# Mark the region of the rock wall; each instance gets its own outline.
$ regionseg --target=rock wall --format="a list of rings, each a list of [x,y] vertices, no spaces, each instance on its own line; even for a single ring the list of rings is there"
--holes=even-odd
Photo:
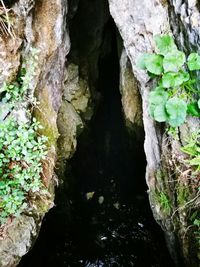
[[[44,171],[47,179],[45,183],[51,193],[51,195],[48,201],[36,201],[36,208],[33,214],[24,214],[17,218],[1,229],[2,233],[0,243],[0,266],[16,266],[22,256],[29,250],[38,234],[43,216],[53,205],[53,200],[55,179],[54,168],[56,158],[57,140],[59,135],[57,124],[57,115],[61,104],[65,66],[65,58],[70,48],[69,37],[66,28],[67,1],[63,0],[38,1],[26,0],[18,0],[12,7],[11,14],[13,22],[12,30],[13,35],[6,36],[1,33],[0,42],[0,84],[15,80],[16,76],[20,69],[22,60],[29,58],[31,48],[35,48],[39,50],[38,59],[38,66],[35,74],[35,78],[31,85],[41,104],[35,108],[35,115],[44,127],[43,133],[48,136],[49,142],[48,163]]]
[[[182,258],[186,266],[198,266],[199,248],[198,242],[194,235],[194,229],[191,225],[190,216],[193,211],[198,211],[199,203],[198,193],[191,190],[189,194],[183,203],[179,203],[181,188],[191,188],[190,179],[192,176],[184,180],[184,185],[181,169],[183,157],[180,149],[181,144],[184,143],[185,137],[193,131],[199,129],[200,124],[198,119],[193,119],[189,118],[186,124],[179,128],[179,140],[174,140],[166,134],[166,129],[162,127],[151,119],[148,112],[148,94],[153,85],[145,73],[136,67],[136,61],[139,55],[146,52],[151,53],[155,49],[153,40],[153,36],[157,34],[164,34],[173,32],[180,49],[184,49],[186,52],[199,50],[199,25],[198,21],[199,15],[199,4],[195,1],[173,1],[145,0],[141,1],[119,0],[109,0],[110,12],[114,19],[123,40],[126,52],[131,62],[134,76],[140,89],[142,99],[144,128],[145,132],[145,150],[147,161],[146,179],[149,189],[149,197],[153,213],[155,218],[165,232],[168,246],[172,256],[178,265],[183,266]],[[170,210],[167,213],[163,208],[158,196],[160,192],[164,192],[167,196],[171,204]],[[124,104],[127,118],[131,117],[129,103],[128,99]],[[126,93],[132,98],[132,92],[125,91],[123,95],[122,99],[126,99]],[[132,111],[133,117],[135,111]],[[197,181],[196,187],[199,187]],[[192,205],[187,204],[189,201]]]
[[[95,20],[85,20],[85,16],[91,17],[91,14],[94,14],[93,9],[89,4],[83,1],[69,1],[69,6],[67,0],[52,0],[48,1],[42,0],[38,1],[30,0],[19,0],[8,6],[11,10],[9,14],[14,22],[12,25],[12,35],[0,36],[0,86],[5,82],[11,82],[15,80],[23,61],[28,59],[32,48],[39,50],[38,57],[38,65],[36,71],[34,80],[31,85],[32,90],[40,103],[34,109],[34,116],[40,121],[44,128],[40,132],[47,136],[49,149],[48,154],[48,162],[44,170],[46,179],[45,183],[50,193],[48,201],[44,200],[36,201],[36,208],[34,214],[23,214],[8,224],[0,229],[0,267],[16,266],[19,262],[22,256],[26,254],[30,249],[38,235],[43,218],[45,214],[53,205],[55,186],[58,184],[67,183],[65,175],[67,160],[72,157],[77,145],[77,137],[82,131],[86,123],[90,120],[93,113],[94,106],[99,100],[99,96],[95,88],[98,77],[98,61],[101,54],[101,50],[104,28],[109,17],[108,6],[107,2],[102,2],[96,1]],[[69,28],[70,28],[72,43],[72,48],[69,36]],[[89,7],[85,10],[86,4]],[[75,14],[79,15],[74,18]]]
[[[125,120],[127,129],[129,130],[132,139],[133,137],[135,143],[144,141],[143,140],[143,131],[142,108],[142,101],[137,81],[132,71],[132,67],[129,59],[126,53],[126,51],[123,47],[121,54],[120,52],[120,87],[121,99],[124,115]]]
[[[91,6],[89,1],[69,1],[70,9],[68,13],[68,0],[17,0],[12,7],[13,31],[14,36],[0,36],[0,86],[5,81],[14,81],[24,59],[29,57],[31,47],[39,49],[38,65],[32,87],[40,103],[35,109],[35,116],[44,126],[43,133],[49,137],[49,163],[45,170],[47,179],[46,184],[52,194],[48,202],[39,201],[37,204],[38,208],[34,214],[25,214],[14,220],[4,229],[0,242],[0,267],[16,266],[20,259],[31,247],[38,234],[43,216],[52,205],[56,178],[55,179],[54,167],[56,162],[59,169],[59,174],[63,179],[67,159],[73,156],[77,143],[77,137],[91,117],[100,98],[95,88],[98,77],[98,61],[106,51],[106,25],[109,19],[109,14],[106,1],[96,1]],[[185,125],[179,128],[179,140],[172,140],[166,133],[165,129],[151,119],[148,112],[148,94],[153,84],[144,72],[136,68],[136,60],[139,55],[145,52],[151,52],[155,49],[153,39],[154,34],[173,33],[179,48],[186,52],[200,50],[199,35],[199,5],[197,0],[188,1],[140,0],[108,0],[111,14],[121,35],[125,50],[120,51],[120,89],[122,96],[122,103],[127,125],[131,130],[131,134],[139,140],[144,124],[145,136],[145,150],[147,161],[146,179],[149,189],[149,197],[154,216],[165,232],[168,245],[172,255],[177,264],[182,265],[182,257],[186,266],[198,267],[198,248],[189,219],[192,208],[185,203],[179,204],[178,200],[182,186],[189,187],[189,179],[184,179],[184,185],[180,182],[183,178],[177,167],[181,167],[182,155],[180,151],[180,146],[184,141],[185,136],[199,127],[199,120],[189,119]],[[171,203],[171,210],[166,213],[157,197],[160,192],[165,192]],[[68,26],[71,33],[72,45],[70,56],[66,59],[70,49]],[[193,200],[194,196],[191,192],[187,197],[187,202]],[[199,198],[194,202],[190,202],[196,207],[193,212],[197,210]],[[143,112],[143,123],[141,120]]]

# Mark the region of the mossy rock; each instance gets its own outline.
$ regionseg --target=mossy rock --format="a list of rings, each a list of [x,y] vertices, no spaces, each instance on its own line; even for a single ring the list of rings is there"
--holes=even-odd
[[[59,135],[59,134],[57,126],[57,114],[54,109],[53,106],[52,101],[48,92],[48,88],[44,87],[42,91],[38,94],[39,103],[38,107],[35,108],[34,113],[34,117],[40,122],[43,127],[44,128],[40,130],[40,134],[44,135],[49,138],[48,139],[48,145],[49,147],[54,146],[56,149],[57,145],[56,146],[57,142]]]

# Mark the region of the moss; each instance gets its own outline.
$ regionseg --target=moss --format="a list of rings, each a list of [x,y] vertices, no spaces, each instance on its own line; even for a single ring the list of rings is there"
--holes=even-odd
[[[190,194],[189,188],[183,185],[177,185],[177,201],[179,206],[183,206],[187,201]]]
[[[159,190],[153,190],[155,191],[151,192],[151,198],[153,202],[157,207],[157,204],[160,208],[164,216],[165,215],[170,215],[172,207],[171,204],[169,196],[163,191]]]
[[[164,174],[160,169],[156,172],[156,180],[160,182],[161,181],[163,180]]]
[[[170,200],[166,193],[162,192],[159,192],[159,202],[161,207],[163,211],[163,213],[166,213],[164,214],[169,215],[171,211],[171,205]]]
[[[156,179],[162,191],[163,189],[164,191],[164,187],[162,186],[166,185],[164,186],[168,185],[168,180],[169,180],[168,176],[169,177],[166,169],[162,168],[163,169],[158,169],[155,174]]]
[[[48,138],[48,145],[49,147],[53,146],[56,147],[57,140],[59,136],[59,134],[56,121],[57,117],[57,115],[53,108],[52,104],[52,100],[50,98],[48,91],[49,90],[45,87],[39,95],[38,94],[39,104],[37,108],[36,106],[34,113],[34,117],[40,122],[43,127],[40,131],[41,134],[47,136]]]
[[[41,215],[42,216],[49,211],[50,207],[51,209],[54,204],[53,199],[54,201],[54,194],[51,195],[51,196],[38,199],[35,200],[35,207],[37,207],[37,215]]]

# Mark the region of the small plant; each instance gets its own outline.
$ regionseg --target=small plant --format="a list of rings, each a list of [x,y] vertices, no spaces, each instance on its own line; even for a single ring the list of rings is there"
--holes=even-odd
[[[157,79],[157,87],[150,92],[149,99],[149,112],[152,118],[159,122],[167,122],[172,127],[177,127],[184,123],[187,115],[200,117],[200,94],[198,81],[194,77],[193,71],[200,70],[200,56],[196,53],[191,53],[187,59],[184,53],[178,50],[172,37],[168,35],[155,37],[156,49],[157,53],[153,54],[145,54],[140,57],[137,64],[140,68],[146,70],[150,77]]]
[[[160,192],[159,197],[159,201],[162,208],[165,213],[169,214],[171,209],[171,207],[170,202],[168,198],[164,192]]]
[[[11,84],[4,83],[3,87],[0,90],[0,105],[7,108],[8,110],[6,114],[0,114],[0,225],[6,223],[7,219],[9,218],[15,217],[22,213],[25,209],[30,208],[28,204],[35,193],[45,194],[48,192],[42,182],[42,177],[43,163],[46,157],[47,151],[47,145],[46,147],[47,137],[39,135],[38,130],[42,127],[35,118],[31,118],[31,113],[26,108],[35,102],[31,88],[31,83],[34,77],[37,64],[37,52],[32,48],[30,60],[23,65],[22,69],[15,82]],[[26,117],[25,120],[19,120],[13,115],[13,111],[17,108],[21,109],[24,112]]]
[[[0,123],[0,223],[3,223],[8,216],[16,216],[22,212],[27,205],[27,201],[33,193],[40,191],[43,186],[41,180],[42,166],[42,162],[45,158],[47,151],[46,144],[47,138],[43,136],[38,136],[37,131],[41,126],[34,118],[32,124],[18,122],[15,118],[11,117]]]
[[[190,135],[190,137],[186,140],[187,144],[181,148],[182,151],[188,155],[190,159],[186,160],[186,161],[190,166],[194,166],[195,167],[197,172],[199,172],[200,170],[200,130],[198,130]]]
[[[200,215],[199,217],[198,211],[197,211],[193,213],[190,219],[192,223],[192,226],[196,228],[196,230],[194,232],[195,238],[196,238],[199,245],[200,247]]]

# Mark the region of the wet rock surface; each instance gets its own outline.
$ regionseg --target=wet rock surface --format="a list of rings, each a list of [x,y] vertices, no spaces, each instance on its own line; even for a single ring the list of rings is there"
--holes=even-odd
[[[162,125],[154,122],[149,114],[148,107],[148,99],[150,90],[155,86],[144,71],[138,69],[136,63],[138,56],[144,53],[153,53],[155,49],[153,38],[155,35],[170,34],[174,34],[175,41],[178,45],[180,49],[188,53],[199,50],[199,31],[197,30],[199,26],[199,5],[198,1],[183,1],[175,0],[171,1],[143,0],[145,1],[136,0],[134,3],[128,0],[109,0],[110,11],[123,40],[124,45],[127,54],[131,62],[133,73],[139,87],[142,99],[143,119],[145,135],[145,140],[144,144],[147,163],[146,179],[149,189],[149,197],[152,211],[156,220],[161,226],[165,233],[169,249],[177,265],[195,266],[199,266],[199,245],[193,230],[189,231],[187,229],[192,229],[190,217],[194,210],[198,214],[199,206],[199,202],[192,207],[181,205],[177,200],[180,196],[180,190],[182,182],[182,173],[183,173],[180,148],[185,140],[186,136],[190,136],[191,132],[198,131],[200,123],[198,119],[188,117],[187,121],[184,126],[178,128],[179,134],[179,139],[175,140],[167,134],[167,125]],[[169,214],[165,213],[157,196],[158,192],[164,192],[169,198],[171,205],[171,209]],[[198,184],[196,184],[196,191],[194,194],[192,189],[185,202],[192,201],[198,194]],[[191,176],[183,187],[190,188]]]
[[[61,183],[66,190],[70,184],[63,178],[66,174],[66,180],[74,179],[65,162],[74,155],[77,145],[77,138],[93,115],[98,124],[113,126],[117,123],[107,117],[110,112],[118,114],[115,108],[115,94],[109,99],[109,93],[103,95],[110,100],[99,118],[96,110],[101,110],[102,94],[102,86],[108,93],[113,84],[108,82],[109,75],[103,78],[107,83],[99,84],[99,62],[113,49],[109,44],[111,36],[106,26],[110,19],[107,1],[71,0],[54,0],[46,1],[21,0],[17,1],[8,1],[8,7],[13,7],[12,16],[14,23],[15,38],[0,38],[0,83],[14,80],[19,70],[23,58],[29,55],[31,46],[40,50],[38,68],[33,87],[41,105],[35,112],[36,117],[44,126],[44,133],[49,137],[50,145],[49,157],[53,163],[48,166],[48,184],[53,197],[54,187],[54,165],[57,155]],[[121,54],[121,47],[118,52],[118,60],[112,62],[110,69],[115,68],[121,59],[121,95],[126,125],[131,129],[132,139],[126,147],[126,150],[135,143],[139,147],[144,140],[139,137],[143,135],[141,116],[141,101],[142,99],[143,121],[145,133],[145,148],[147,163],[146,179],[149,189],[151,208],[157,221],[165,231],[171,253],[178,264],[182,266],[181,258],[185,259],[186,266],[198,266],[197,250],[194,244],[194,239],[188,219],[189,210],[177,210],[178,186],[176,182],[180,176],[175,174],[178,161],[180,142],[166,142],[168,138],[161,127],[154,123],[148,113],[148,94],[152,85],[145,73],[137,69],[135,62],[139,54],[154,51],[153,35],[173,32],[177,43],[188,54],[190,50],[199,51],[199,4],[197,0],[185,1],[141,0],[109,0],[110,11],[122,38],[126,53]],[[36,250],[40,260],[37,264],[57,263],[61,264],[84,264],[84,266],[118,266],[140,263],[141,256],[132,250],[128,253],[130,247],[144,246],[146,257],[150,257],[152,266],[163,266],[165,261],[153,258],[154,249],[151,250],[150,240],[155,240],[145,221],[146,213],[140,219],[139,210],[145,210],[146,195],[134,191],[136,184],[126,180],[128,165],[132,166],[135,158],[135,165],[144,170],[146,165],[140,166],[142,156],[136,153],[131,154],[131,158],[121,171],[116,168],[105,172],[109,166],[119,166],[124,164],[123,147],[119,139],[120,135],[116,127],[112,132],[107,127],[101,136],[94,137],[95,153],[88,146],[80,162],[80,180],[88,181],[87,187],[78,187],[73,199],[66,191],[67,198],[57,203],[67,210],[63,214],[58,207],[50,212],[49,217],[57,215],[56,221],[45,219],[41,234],[48,242],[42,240],[40,250]],[[0,266],[4,267],[15,266],[23,255],[29,250],[38,234],[44,212],[28,217],[24,215],[10,224],[7,237],[0,241]],[[173,205],[171,213],[168,217],[163,213],[159,202],[154,197],[156,191],[166,191]],[[181,143],[183,137],[199,128],[199,120],[189,120],[180,130]],[[128,204],[121,195],[126,183],[129,193],[141,196],[141,200],[135,198]],[[76,235],[78,228],[82,229],[83,221],[87,222],[82,234],[80,229],[79,237],[83,236],[82,242]],[[72,52],[66,61],[66,56],[70,49],[69,31],[71,32]],[[115,251],[123,249],[123,255],[128,254],[129,263],[124,260],[121,253]],[[65,259],[73,259],[72,254],[77,256],[74,263],[65,263]],[[63,229],[74,233],[73,237],[63,235]],[[155,246],[155,253],[161,254],[156,241],[152,241]],[[138,180],[138,174],[133,172],[131,177],[134,181]],[[91,175],[83,172],[85,166],[91,170]],[[171,169],[169,162],[175,158],[175,164]],[[90,154],[96,161],[91,161],[85,156]],[[68,213],[69,208],[73,210],[71,220]],[[96,249],[92,256],[90,255],[91,247]],[[87,192],[94,196],[87,200]],[[93,132],[98,133],[99,129],[96,125]],[[102,155],[97,154],[98,149],[102,149]],[[93,232],[92,237],[88,237],[91,228]],[[89,260],[84,257],[82,251],[88,255]],[[175,209],[174,221],[170,220]],[[83,246],[76,247],[79,241]],[[127,238],[130,245],[125,246]],[[95,125],[92,118],[91,128]],[[4,117],[9,112],[5,109]],[[87,217],[82,216],[81,213],[86,213]],[[141,179],[144,186],[144,175]],[[121,154],[117,154],[117,146]],[[113,189],[114,183],[118,189]],[[88,174],[92,179],[87,180]],[[48,250],[53,253],[50,257]],[[128,222],[125,225],[122,219]],[[111,236],[116,232],[116,237]],[[87,251],[86,244],[90,247]],[[69,15],[67,16],[69,3]],[[57,148],[57,140],[60,135]],[[128,195],[126,189],[124,195]],[[111,163],[109,160],[112,153]],[[130,218],[134,218],[132,223]]]
[[[109,267],[127,267],[131,266],[146,267],[162,267],[173,266],[167,251],[160,228],[154,222],[148,202],[145,183],[143,178],[146,164],[142,146],[137,153],[130,139],[123,118],[119,89],[119,66],[115,36],[113,35],[112,52],[102,59],[99,63],[99,79],[98,88],[102,95],[102,99],[87,130],[83,131],[78,140],[77,150],[70,162],[70,169],[66,173],[66,177],[72,176],[70,190],[63,185],[62,189],[65,193],[65,198],[59,198],[59,191],[57,195],[57,206],[51,210],[44,220],[39,237],[32,251],[23,259],[19,266],[23,267],[28,266],[58,266],[69,267],[73,266],[96,267],[102,266]],[[63,207],[69,201],[71,212],[69,219]]]
[[[51,193],[51,201],[48,203],[42,202],[36,204],[36,209],[34,213],[23,214],[17,218],[12,218],[7,225],[3,226],[0,231],[0,267],[12,267],[17,265],[23,255],[30,249],[38,235],[42,219],[44,215],[52,206],[54,195],[54,166],[56,159],[56,150],[58,134],[57,124],[56,123],[58,110],[61,104],[65,57],[70,47],[68,35],[66,31],[66,25],[67,1],[62,0],[58,1],[44,1],[21,0],[17,1],[3,1],[8,2],[8,8],[12,8],[9,14],[12,20],[12,31],[13,35],[4,36],[1,32],[0,39],[0,86],[5,82],[14,82],[20,70],[23,61],[28,61],[31,54],[31,48],[38,49],[38,62],[36,72],[33,80],[29,86],[30,91],[35,94],[40,102],[40,106],[35,109],[35,116],[40,123],[44,126],[44,133],[49,139],[48,163],[45,171],[46,177],[46,185]],[[23,111],[17,106],[17,112],[18,116],[23,115]],[[6,109],[2,117],[6,116]]]

